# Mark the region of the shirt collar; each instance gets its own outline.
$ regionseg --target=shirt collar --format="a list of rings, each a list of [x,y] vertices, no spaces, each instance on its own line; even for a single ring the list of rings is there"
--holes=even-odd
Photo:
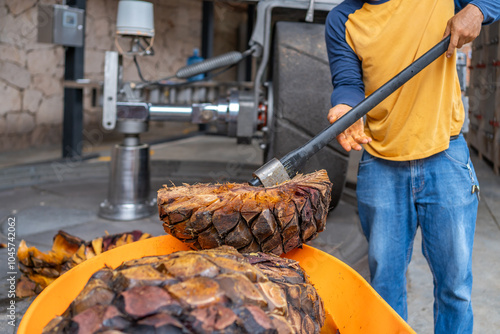
[[[391,0],[378,0],[380,1],[372,0],[367,0],[366,2],[373,5],[383,4],[384,3],[389,1]]]

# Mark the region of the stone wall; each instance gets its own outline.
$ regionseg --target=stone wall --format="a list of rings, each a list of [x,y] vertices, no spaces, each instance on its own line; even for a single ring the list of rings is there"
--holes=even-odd
[[[62,79],[64,71],[64,47],[37,43],[37,0],[4,0],[0,4],[0,150],[8,150],[28,147],[37,145],[41,143],[54,143],[61,139],[60,129],[62,120]]]
[[[0,151],[61,144],[62,130],[64,57],[64,47],[37,42],[37,16],[39,4],[53,4],[62,2],[54,0],[1,0],[0,8]],[[201,43],[202,0],[154,0],[155,27],[154,56],[139,58],[143,75],[148,79],[164,77],[175,73],[177,69],[183,66],[195,47],[199,48]],[[86,16],[85,61],[84,67],[85,78],[95,81],[103,81],[104,57],[106,51],[115,50],[114,33],[118,0],[88,0]],[[214,56],[237,48],[238,26],[247,19],[245,5],[214,1],[215,29]],[[101,120],[101,109],[90,107],[91,91],[85,89],[84,102],[84,128],[98,128]],[[124,80],[138,80],[137,70],[130,59],[124,59]],[[234,80],[234,73],[225,73],[221,80]]]

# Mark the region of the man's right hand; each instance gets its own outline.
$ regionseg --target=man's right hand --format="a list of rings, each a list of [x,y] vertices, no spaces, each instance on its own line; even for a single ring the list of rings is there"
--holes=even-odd
[[[352,149],[359,151],[362,149],[361,144],[367,144],[373,140],[365,134],[364,129],[364,123],[362,117],[337,137],[339,144],[348,152]],[[342,116],[349,111],[353,107],[343,104],[339,104],[330,109],[327,117],[330,123],[333,123]]]
[[[446,55],[448,58],[452,56],[456,48],[460,48],[465,44],[473,41],[480,33],[484,16],[479,8],[472,4],[469,4],[465,7],[448,21],[443,37],[443,39],[451,34],[451,38],[448,50],[447,49]]]

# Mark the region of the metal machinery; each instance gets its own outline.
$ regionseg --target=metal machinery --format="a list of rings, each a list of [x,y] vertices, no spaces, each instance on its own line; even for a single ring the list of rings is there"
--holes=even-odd
[[[184,99],[182,104],[177,103],[182,90],[172,86],[169,101],[162,100],[151,84],[124,82],[121,77],[122,70],[121,59],[122,55],[117,52],[106,52],[102,126],[108,130],[114,129],[124,135],[123,143],[113,147],[108,198],[100,205],[100,216],[108,219],[119,220],[134,220],[156,212],[156,201],[149,197],[149,146],[140,142],[140,134],[146,132],[150,121],[179,121],[210,125],[219,133],[236,138],[238,144],[249,144],[254,137],[259,140],[266,161],[276,156],[281,156],[304,143],[327,125],[326,114],[330,106],[331,81],[324,40],[324,22],[327,14],[341,0],[261,0],[256,7],[256,19],[248,49],[244,52],[230,52],[180,69],[174,76],[179,79],[186,79],[196,75],[232,65],[249,56],[256,58],[258,66],[253,81],[236,83],[226,94],[220,94],[222,84],[212,81],[204,83],[194,82],[186,86],[192,96]],[[117,33],[131,38],[133,42],[128,53],[134,56],[148,54],[151,45],[144,47],[137,42],[140,38],[150,38],[154,36],[152,24],[152,5],[142,1],[120,0],[117,24]],[[332,208],[338,203],[345,181],[348,157],[336,143],[332,143],[307,164],[305,172],[323,168],[327,170],[335,185],[332,197]],[[144,14],[145,20],[135,18],[133,23],[142,29],[134,29],[120,23],[131,21],[122,19],[127,10]],[[140,7],[126,8],[131,5]]]

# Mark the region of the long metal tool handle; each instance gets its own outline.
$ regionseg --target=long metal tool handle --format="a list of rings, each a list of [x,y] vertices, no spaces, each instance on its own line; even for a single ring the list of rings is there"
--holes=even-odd
[[[450,40],[450,36],[448,36],[394,77],[333,123],[302,146],[290,152],[280,159],[286,171],[291,178],[302,169],[308,159],[362,117],[418,73],[444,53],[448,48]],[[259,180],[255,178],[249,183],[255,185],[261,184]]]

